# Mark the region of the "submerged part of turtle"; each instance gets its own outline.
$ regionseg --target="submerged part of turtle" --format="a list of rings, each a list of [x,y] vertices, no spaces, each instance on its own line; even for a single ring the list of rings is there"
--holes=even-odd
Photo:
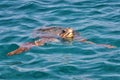
[[[61,38],[62,39],[69,41],[74,40],[84,42],[91,44],[94,44],[102,46],[109,48],[114,48],[117,46],[114,46],[106,44],[97,44],[93,42],[89,41],[88,40],[81,37],[78,32],[72,29],[73,28],[69,28],[55,27],[47,27],[49,28],[38,29],[36,30],[34,35],[38,35],[35,37],[39,37],[40,39],[33,42],[29,42],[25,43],[22,45],[17,49],[7,54],[10,56],[15,54],[19,54],[30,49],[31,48],[35,46],[42,46],[46,43],[51,42],[59,42]]]

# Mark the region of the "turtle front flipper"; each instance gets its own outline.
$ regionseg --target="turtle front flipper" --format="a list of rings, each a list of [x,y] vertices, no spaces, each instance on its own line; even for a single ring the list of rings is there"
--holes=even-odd
[[[30,49],[35,46],[43,46],[45,43],[50,42],[57,42],[59,41],[55,38],[47,37],[45,37],[39,40],[37,40],[33,42],[29,42],[22,45],[17,49],[8,53],[7,55],[10,56],[17,54],[20,54],[24,52],[29,50]]]
[[[26,47],[19,47],[19,48],[13,51],[8,53],[7,55],[10,56],[17,54],[19,54],[28,50],[30,49]]]
[[[7,55],[10,56],[17,54],[20,54],[24,52],[29,50],[30,49],[35,46],[40,46],[44,45],[44,41],[42,39],[41,41],[29,42],[22,45],[17,49],[8,53]]]
[[[110,45],[108,44],[100,44],[98,45],[103,46],[109,48],[117,48],[117,46]]]
[[[35,43],[33,42],[29,42],[27,43],[26,43],[22,45],[17,49],[8,53],[7,55],[10,56],[17,54],[19,54],[23,52],[27,51],[34,46],[35,46]]]
[[[82,42],[89,43],[90,44],[94,44],[98,46],[102,46],[108,48],[116,48],[118,46],[114,46],[109,44],[100,44],[93,42],[81,37],[77,37],[76,40]]]

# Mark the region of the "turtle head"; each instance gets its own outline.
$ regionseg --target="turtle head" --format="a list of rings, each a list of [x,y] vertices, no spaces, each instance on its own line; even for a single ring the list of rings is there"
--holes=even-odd
[[[67,28],[61,31],[63,32],[60,33],[60,37],[64,39],[73,38],[74,38],[74,30],[71,28]]]

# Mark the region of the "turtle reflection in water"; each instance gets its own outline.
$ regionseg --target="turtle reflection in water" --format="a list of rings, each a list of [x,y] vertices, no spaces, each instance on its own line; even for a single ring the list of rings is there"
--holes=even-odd
[[[36,36],[38,34],[40,39],[33,42],[29,42],[25,43],[22,45],[17,49],[13,51],[8,53],[9,56],[22,53],[30,49],[35,46],[42,46],[46,43],[51,42],[58,42],[63,39],[63,40],[70,41],[74,40],[87,43],[92,44],[94,44],[102,46],[109,48],[114,48],[116,47],[111,45],[105,44],[97,44],[91,41],[89,41],[86,39],[82,38],[79,34],[80,33],[78,33],[74,30],[72,28],[68,28],[56,27],[48,27],[50,28],[37,29],[36,32],[37,33]]]

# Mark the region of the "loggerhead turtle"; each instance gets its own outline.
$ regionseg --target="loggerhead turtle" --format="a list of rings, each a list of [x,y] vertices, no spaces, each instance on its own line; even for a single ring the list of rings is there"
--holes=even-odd
[[[60,39],[68,41],[77,40],[75,41],[86,42],[87,43],[94,44],[102,46],[109,48],[114,48],[117,46],[114,46],[106,44],[97,44],[91,41],[88,41],[88,40],[81,37],[80,34],[73,29],[71,28],[56,27],[46,27],[48,28],[37,29],[36,32],[37,33],[36,36],[38,33],[38,37],[40,37],[40,39],[33,42],[28,42],[23,44],[17,49],[8,53],[7,55],[9,56],[17,54],[19,54],[28,50],[35,46],[42,46],[46,43],[51,42],[56,42],[60,41]]]

